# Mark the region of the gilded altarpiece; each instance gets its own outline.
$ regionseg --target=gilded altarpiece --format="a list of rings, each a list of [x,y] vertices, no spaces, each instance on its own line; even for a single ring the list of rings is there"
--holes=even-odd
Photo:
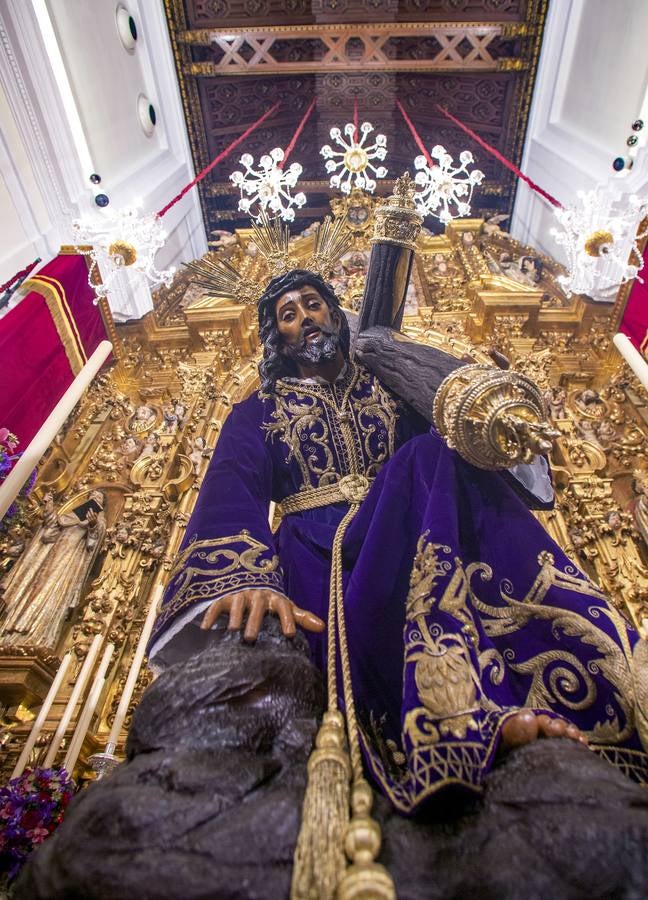
[[[104,749],[156,583],[171,568],[220,428],[232,405],[254,389],[259,351],[254,308],[201,293],[184,270],[170,288],[158,291],[155,310],[138,322],[118,327],[118,362],[96,380],[44,459],[29,506],[18,523],[1,540],[3,578],[10,573],[42,521],[46,495],[52,494],[57,508],[71,508],[95,489],[105,495],[106,532],[79,601],[66,619],[58,647],[47,651],[29,644],[3,646],[0,633],[0,700],[2,707],[3,780],[9,777],[62,655],[71,648],[74,658],[64,687],[33,750],[32,762],[41,762],[94,635],[100,634],[116,648],[100,700],[81,751],[75,775],[91,779],[90,756]],[[408,335],[470,361],[512,366],[533,378],[543,390],[550,419],[560,433],[551,456],[557,501],[553,512],[538,513],[549,532],[608,594],[615,606],[639,624],[648,616],[648,521],[647,398],[610,343],[618,310],[561,294],[555,277],[561,272],[555,262],[513,241],[495,222],[472,219],[452,223],[443,235],[421,234],[403,328]],[[334,215],[345,218],[353,246],[337,267],[333,280],[348,309],[358,309],[369,253],[374,201],[356,193],[333,203]],[[231,258],[253,279],[263,273],[249,231],[239,230],[210,254]],[[306,233],[293,239],[291,249],[296,265],[312,251],[313,235]],[[152,676],[144,666],[135,685],[131,711]],[[70,741],[83,698],[64,736]],[[63,761],[65,741],[56,761]]]

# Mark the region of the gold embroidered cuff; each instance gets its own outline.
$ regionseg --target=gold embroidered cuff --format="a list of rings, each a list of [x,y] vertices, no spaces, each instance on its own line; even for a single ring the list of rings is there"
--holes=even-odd
[[[180,555],[170,575],[168,586],[159,608],[158,630],[184,609],[207,600],[215,600],[224,595],[243,590],[266,588],[284,594],[283,579],[278,558],[271,548],[252,537],[245,528],[240,534],[194,541],[189,544]]]

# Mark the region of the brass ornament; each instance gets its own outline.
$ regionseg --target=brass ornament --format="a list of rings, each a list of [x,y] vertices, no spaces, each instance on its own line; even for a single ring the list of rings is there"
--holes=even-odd
[[[415,250],[423,219],[416,209],[414,198],[415,186],[407,171],[401,177],[397,179],[393,194],[388,198],[385,205],[377,208],[375,212],[375,222],[372,243],[381,242],[394,244],[408,249]]]
[[[595,230],[586,240],[584,246],[585,252],[592,257],[599,257],[607,253],[606,246],[614,244],[614,238],[611,232],[604,230]]]
[[[367,234],[373,228],[374,220],[374,210],[383,201],[370,197],[363,189],[353,188],[349,194],[330,198],[330,206],[335,219],[343,219],[347,230],[351,235],[352,246],[357,249],[364,249],[367,245]]]
[[[443,380],[435,396],[433,417],[436,428],[452,449],[456,449],[462,457],[478,468],[495,470],[531,461],[536,454],[550,452],[552,445],[552,439],[560,435],[546,420],[543,398],[537,386],[526,376],[516,372],[504,371],[480,364],[458,368]]]
[[[359,173],[365,170],[369,161],[367,152],[363,148],[355,147],[346,152],[344,155],[344,166],[353,173]]]
[[[214,262],[204,258],[198,261],[193,261],[185,264],[188,269],[200,277],[192,277],[192,282],[210,293],[233,301],[238,304],[247,305],[253,305],[258,298],[257,287],[254,283],[242,277],[241,272],[225,259],[220,259]]]
[[[330,277],[335,263],[346,253],[350,246],[351,240],[345,221],[339,218],[332,220],[328,215],[318,226],[315,233],[315,243],[313,255],[307,260],[305,267],[317,273],[326,281]]]
[[[126,267],[133,265],[137,259],[137,250],[133,245],[123,240],[119,239],[110,244],[108,251],[109,255],[115,260],[117,264],[121,264]]]

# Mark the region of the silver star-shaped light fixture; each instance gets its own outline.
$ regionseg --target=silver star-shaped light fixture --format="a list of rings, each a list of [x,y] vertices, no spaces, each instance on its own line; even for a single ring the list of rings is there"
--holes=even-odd
[[[453,158],[442,145],[436,145],[431,150],[430,157],[438,162],[430,164],[431,160],[424,155],[420,155],[415,158],[414,163],[416,169],[415,182],[419,189],[414,195],[418,211],[423,215],[433,215],[445,225],[454,219],[469,216],[474,188],[484,180],[484,174],[480,170],[468,168],[474,163],[473,154],[467,150],[460,152],[459,165],[455,165]]]
[[[351,121],[344,126],[344,137],[341,130],[337,127],[330,129],[330,137],[340,149],[333,149],[328,143],[321,148],[320,153],[326,160],[325,169],[331,175],[330,186],[339,190],[348,195],[354,187],[373,193],[377,184],[376,179],[383,179],[387,174],[387,169],[381,165],[376,166],[375,161],[382,162],[387,156],[387,141],[384,134],[376,134],[373,144],[367,143],[368,136],[375,130],[371,123],[365,121],[358,127]]]
[[[240,157],[240,164],[244,167],[244,171],[235,171],[230,176],[231,181],[241,190],[241,196],[237,207],[240,211],[250,215],[258,223],[263,210],[271,217],[279,217],[285,221],[292,222],[295,217],[295,208],[302,208],[307,201],[304,192],[292,193],[302,172],[302,166],[298,163],[292,163],[287,169],[283,169],[284,151],[277,146],[259,159],[258,167],[255,168],[253,156],[247,153]]]

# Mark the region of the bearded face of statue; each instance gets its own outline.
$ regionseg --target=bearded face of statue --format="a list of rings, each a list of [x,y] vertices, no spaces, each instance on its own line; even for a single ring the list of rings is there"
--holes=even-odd
[[[272,390],[278,378],[298,375],[300,366],[313,367],[313,356],[317,362],[328,366],[332,364],[324,358],[330,353],[334,357],[336,353],[328,339],[337,340],[341,362],[349,358],[350,338],[349,326],[333,288],[316,273],[306,270],[295,269],[272,280],[259,300],[259,335],[263,345],[263,357],[259,369],[262,391]],[[321,335],[316,335],[313,329],[311,334],[306,335],[306,326],[314,326],[321,331]],[[303,351],[307,362],[298,362]]]
[[[286,292],[278,299],[275,307],[277,326],[282,342],[282,352],[296,362],[311,366],[334,359],[338,353],[339,343],[340,318],[337,310],[331,310],[316,288],[310,285],[303,286]]]

